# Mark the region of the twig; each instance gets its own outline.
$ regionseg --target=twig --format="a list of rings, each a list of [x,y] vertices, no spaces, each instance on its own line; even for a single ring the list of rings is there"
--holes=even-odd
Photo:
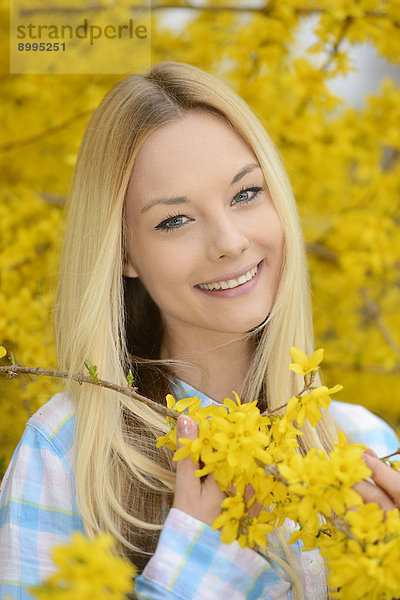
[[[220,6],[202,5],[176,2],[167,4],[157,3],[132,5],[129,10],[149,10],[153,11],[157,10],[180,9],[201,11],[218,12],[229,11],[233,12],[246,13],[251,12],[266,15],[272,11],[272,7],[267,5],[263,7],[257,6],[236,6],[232,5]],[[77,7],[61,7],[51,6],[29,9],[22,9],[19,14],[22,16],[31,16],[36,14],[57,13],[78,14],[88,12],[97,12],[110,9],[110,5],[98,5],[96,6],[83,8]],[[325,8],[306,8],[298,7],[294,9],[294,13],[300,16],[323,14],[327,12]],[[365,10],[364,17],[383,18],[388,18],[388,13],[370,10]]]
[[[367,364],[363,364],[356,362],[333,361],[325,360],[324,363],[324,369],[330,368],[335,369],[342,369],[347,371],[351,370],[368,373],[372,373],[385,375],[392,374],[396,374],[400,373],[400,364],[390,368],[386,368],[379,365]]]
[[[347,17],[342,24],[341,30],[325,62],[321,66],[318,70],[323,73],[325,73],[337,54],[341,45],[345,39],[345,35],[353,20],[351,17]],[[304,111],[311,101],[310,95],[309,94],[303,98],[295,111],[295,116],[300,116]]]
[[[319,242],[311,242],[306,244],[306,248],[309,253],[314,254],[320,258],[327,261],[332,262],[337,265],[339,264],[338,254],[325,247]]]
[[[346,34],[350,26],[355,20],[351,17],[347,17],[342,24],[341,30],[338,36],[336,41],[331,50],[327,59],[321,68],[321,71],[325,73],[333,61],[339,50],[340,46],[343,42]]]
[[[273,414],[287,407],[287,403],[284,404],[273,409],[266,409],[262,414],[261,412],[261,416],[265,416]]]
[[[144,404],[164,416],[168,416],[176,420],[179,415],[177,412],[159,404],[148,398],[137,393],[134,389],[105,381],[99,379],[97,384],[91,377],[80,374],[71,374],[67,372],[37,368],[28,367],[16,365],[0,367],[0,373],[9,373],[11,378],[16,377],[18,373],[29,373],[29,374],[59,378],[72,379],[76,381],[80,384],[84,383],[88,383],[109,389],[135,399]]]
[[[396,455],[400,454],[400,448],[397,448],[397,450],[386,456],[378,458],[382,461],[385,460],[386,460],[392,457],[392,456],[396,456]]]
[[[364,301],[364,305],[366,313],[367,318],[375,322],[383,337],[385,341],[392,351],[396,354],[400,355],[400,348],[392,337],[391,333],[382,319],[381,310],[380,306],[368,296],[367,292],[365,288],[360,288],[360,294]]]
[[[12,141],[7,143],[0,146],[0,152],[6,152],[11,150],[15,148],[19,148],[26,145],[39,141],[48,136],[58,132],[71,124],[76,121],[92,113],[91,109],[72,116],[59,124],[51,127],[34,135],[18,140]]]
[[[349,526],[343,520],[332,513],[329,517],[323,513],[319,513],[326,519],[329,520],[334,527],[336,529],[343,532],[350,539],[356,541],[362,548],[362,544],[360,541],[350,530]],[[274,477],[288,487],[290,487],[288,482],[279,472],[278,467],[274,464],[265,466],[264,470],[266,475],[272,474]],[[295,494],[302,498],[305,497],[301,494]]]

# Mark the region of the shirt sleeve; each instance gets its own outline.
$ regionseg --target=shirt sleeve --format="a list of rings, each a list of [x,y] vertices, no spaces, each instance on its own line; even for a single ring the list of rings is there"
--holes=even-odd
[[[374,450],[379,457],[385,456],[395,451],[399,446],[399,438],[391,426],[382,419],[363,406],[339,401],[332,401],[329,409],[340,429],[342,429],[348,439],[348,441],[365,445]]]
[[[28,586],[37,584],[48,576],[54,569],[54,565],[50,557],[52,546],[67,543],[73,530],[83,531],[83,524],[75,505],[74,483],[71,471],[57,446],[56,440],[52,439],[28,424],[3,479],[0,491],[0,600],[10,597],[14,600],[33,600],[28,593]]]
[[[210,526],[173,507],[169,513],[162,531],[156,551],[142,573],[136,580],[136,596],[138,600],[215,600],[215,598],[226,598],[230,600],[266,600],[272,598],[290,598],[290,583],[283,573],[281,577],[262,556],[248,548],[241,548],[236,541],[231,544],[221,543],[219,531],[213,531]]]

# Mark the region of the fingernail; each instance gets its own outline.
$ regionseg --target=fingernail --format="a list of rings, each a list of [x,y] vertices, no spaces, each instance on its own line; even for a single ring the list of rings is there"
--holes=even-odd
[[[186,435],[190,433],[190,423],[188,418],[183,416],[184,417],[179,417],[177,423],[177,427],[178,433],[182,435]]]
[[[371,464],[371,458],[373,464],[373,459],[377,457],[368,452],[364,451],[363,455],[362,456],[363,460],[368,464]]]
[[[365,453],[366,454],[372,456],[376,458],[378,458],[377,455],[372,449],[369,448],[364,451]]]

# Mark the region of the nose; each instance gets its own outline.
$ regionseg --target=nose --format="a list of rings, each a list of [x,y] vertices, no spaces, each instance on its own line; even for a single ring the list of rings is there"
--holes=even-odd
[[[238,225],[235,221],[225,218],[208,226],[207,245],[208,257],[213,261],[222,259],[226,257],[237,257],[247,250],[250,244],[249,240],[246,234]]]

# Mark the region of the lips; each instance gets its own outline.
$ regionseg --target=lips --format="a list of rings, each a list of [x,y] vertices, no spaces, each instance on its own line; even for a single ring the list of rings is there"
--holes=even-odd
[[[222,280],[203,284],[199,284],[200,289],[210,290],[231,289],[239,286],[249,281],[256,275],[258,268],[257,264],[256,266],[249,270],[244,274],[235,279]]]
[[[246,283],[252,279],[256,276],[258,270],[259,264],[258,264],[239,275],[230,277],[228,276],[224,279],[214,281],[201,284],[199,284],[196,286],[203,290],[207,290],[211,291],[232,289],[240,286]]]

